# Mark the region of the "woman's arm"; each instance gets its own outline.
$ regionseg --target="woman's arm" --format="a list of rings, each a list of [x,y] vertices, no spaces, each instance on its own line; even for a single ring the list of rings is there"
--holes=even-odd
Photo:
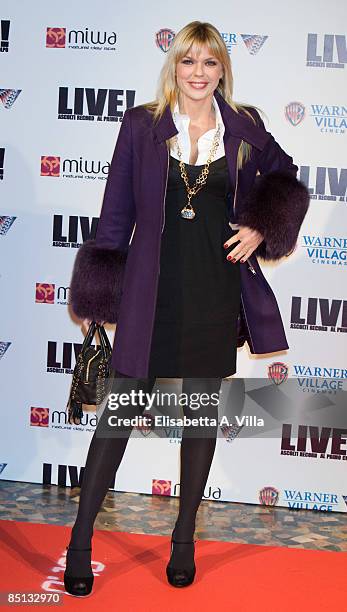
[[[295,248],[299,231],[309,206],[309,193],[305,185],[296,178],[298,167],[293,163],[293,159],[284,151],[271,135],[266,145],[259,155],[258,162],[258,173],[253,186],[243,204],[243,209],[238,218],[238,223],[257,230],[265,237],[253,253],[265,260],[276,260],[291,253]],[[264,124],[256,111],[257,122],[265,129]]]
[[[129,111],[126,110],[122,122],[111,162],[103,199],[102,207],[95,239],[88,240],[81,245],[76,256],[70,284],[70,298],[72,310],[79,318],[113,323],[117,322],[125,266],[130,239],[136,219],[136,212],[133,194],[132,165],[132,132]]]

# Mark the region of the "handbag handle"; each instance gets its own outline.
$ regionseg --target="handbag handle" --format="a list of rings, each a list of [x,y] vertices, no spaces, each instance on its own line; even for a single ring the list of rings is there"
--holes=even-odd
[[[103,325],[99,324],[96,324],[97,329],[100,341],[101,348],[105,359],[109,356],[108,355],[112,350],[112,348],[107,334],[105,330]]]
[[[97,325],[96,321],[92,321],[89,327],[81,348],[81,354],[83,355],[85,352],[90,346],[94,337]]]
[[[82,356],[91,345],[96,331],[98,331],[102,353],[104,358],[107,359],[109,354],[112,350],[112,348],[108,337],[103,325],[99,324],[96,321],[92,321],[90,325],[81,348],[81,352]]]

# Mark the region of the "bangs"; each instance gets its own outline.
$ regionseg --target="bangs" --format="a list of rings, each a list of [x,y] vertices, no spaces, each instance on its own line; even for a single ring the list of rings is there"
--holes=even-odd
[[[196,31],[192,32],[182,40],[180,44],[176,54],[176,61],[180,61],[184,57],[189,54],[189,53],[193,46],[195,51],[198,56],[201,52],[203,47],[207,47],[208,54],[214,57],[222,62],[223,58],[221,52],[221,47],[217,42],[213,36],[209,36],[207,31],[197,29]],[[222,37],[220,41],[223,41]]]

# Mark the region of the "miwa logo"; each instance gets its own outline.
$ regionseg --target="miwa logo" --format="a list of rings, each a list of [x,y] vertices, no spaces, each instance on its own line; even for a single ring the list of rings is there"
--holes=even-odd
[[[49,412],[50,412],[49,408],[37,407],[31,407],[30,410],[30,426],[43,427],[49,427]]]
[[[41,156],[41,166],[40,175],[45,177],[85,179],[88,180],[97,178],[101,180],[106,180],[108,176],[110,166],[109,162],[102,163],[100,160],[91,160],[83,159],[81,155],[78,159],[67,158],[63,159],[59,156],[49,156]]]
[[[152,479],[152,494],[168,496],[172,495],[171,494],[171,480],[157,479]]]
[[[115,32],[99,31],[91,30],[87,27],[79,29],[72,29],[70,30],[64,27],[47,27],[46,32],[46,48],[53,48],[64,49],[66,48],[84,50],[91,50],[96,51],[100,50],[115,51],[116,49],[117,36]]]
[[[179,496],[180,488],[180,483],[173,484],[171,480],[157,479],[152,479],[152,494],[162,495],[167,496]],[[204,493],[202,496],[203,499],[220,499],[221,495],[221,488],[217,487],[213,490],[211,486],[207,486],[209,487],[205,487]]]
[[[55,283],[36,283],[35,296],[35,302],[43,304],[54,304],[69,305],[69,292],[70,288],[68,287],[61,286],[56,289]]]

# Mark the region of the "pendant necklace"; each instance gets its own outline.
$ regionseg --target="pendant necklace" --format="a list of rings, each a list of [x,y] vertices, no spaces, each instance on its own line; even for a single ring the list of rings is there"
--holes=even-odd
[[[195,217],[196,213],[191,203],[192,196],[195,196],[206,183],[209,172],[209,166],[217,150],[219,145],[220,129],[220,125],[219,125],[214,137],[209,155],[205,165],[200,174],[197,178],[194,185],[190,187],[188,178],[184,162],[182,160],[182,154],[179,146],[177,134],[175,140],[179,161],[181,176],[186,186],[188,201],[181,211],[182,218],[190,220]]]

